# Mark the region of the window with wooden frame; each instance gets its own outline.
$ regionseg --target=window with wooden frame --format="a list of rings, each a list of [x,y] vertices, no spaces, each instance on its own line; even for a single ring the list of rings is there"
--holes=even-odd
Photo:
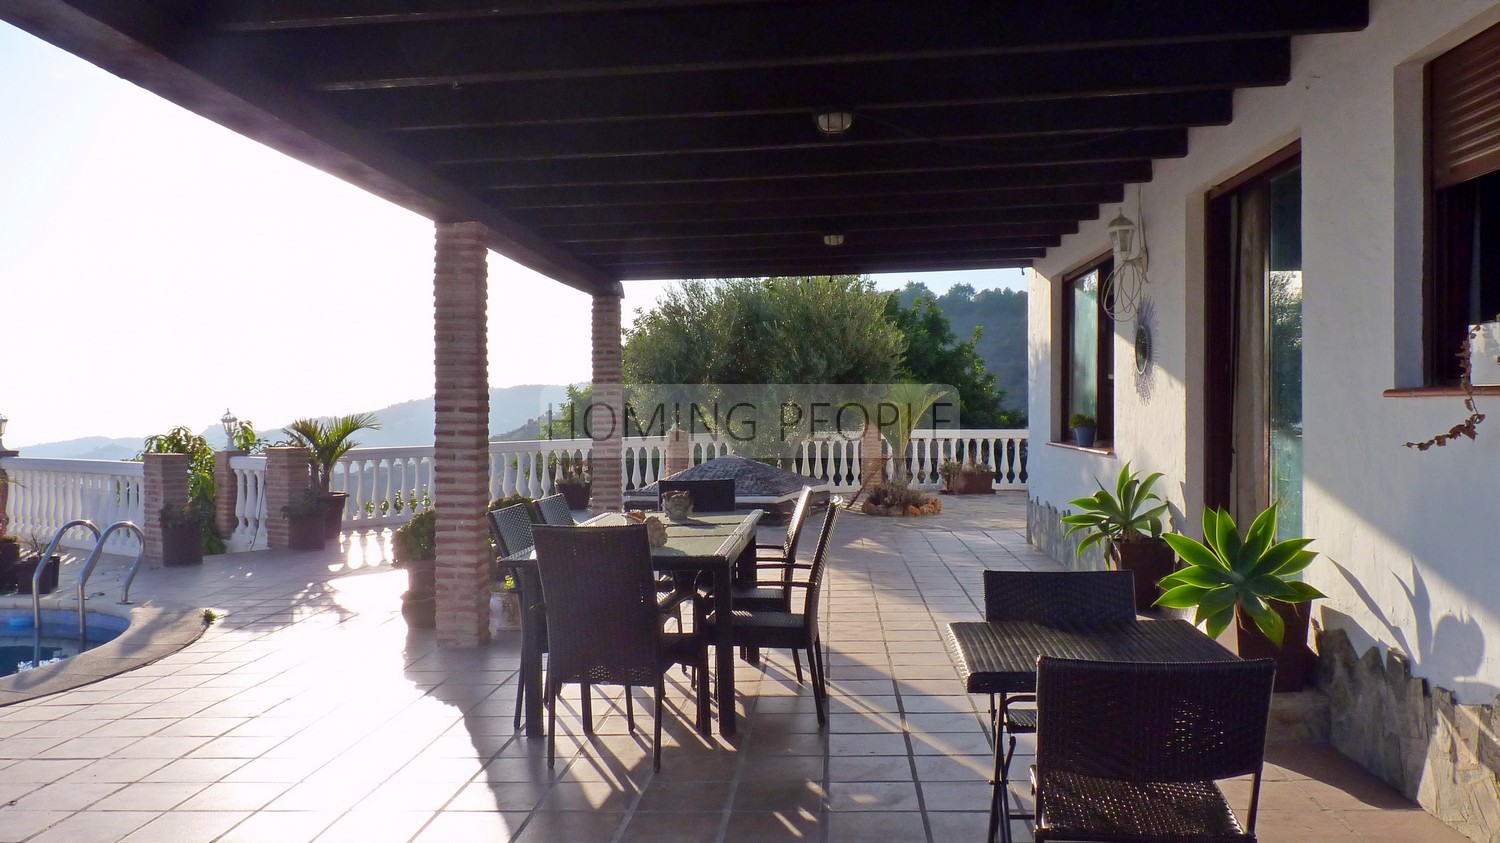
[[[1095,447],[1108,447],[1112,441],[1114,400],[1113,371],[1114,322],[1104,307],[1100,295],[1100,287],[1112,270],[1113,261],[1106,258],[1072,274],[1064,276],[1057,348],[1062,373],[1057,441],[1077,443],[1071,428],[1075,416],[1086,416],[1096,420]]]
[[[1500,309],[1500,25],[1481,33],[1431,62],[1427,67],[1428,191],[1427,219],[1429,248],[1424,310],[1426,381],[1431,386],[1457,385],[1461,375],[1460,350],[1472,326],[1497,320]]]

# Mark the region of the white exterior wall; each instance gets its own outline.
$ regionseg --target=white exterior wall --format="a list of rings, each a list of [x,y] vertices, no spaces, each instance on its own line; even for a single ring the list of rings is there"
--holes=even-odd
[[[1471,0],[1371,0],[1371,25],[1363,32],[1294,39],[1291,83],[1236,93],[1233,124],[1192,130],[1189,157],[1157,163],[1154,180],[1143,186],[1140,213],[1131,187],[1123,208],[1144,225],[1149,247],[1154,350],[1149,392],[1137,389],[1130,321],[1119,325],[1115,342],[1115,454],[1106,456],[1046,445],[1058,425],[1054,400],[1060,378],[1051,346],[1057,278],[1107,250],[1105,223],[1117,210],[1112,205],[1037,264],[1030,283],[1031,497],[1059,508],[1094,489],[1093,478],[1112,479],[1124,462],[1167,475],[1158,488],[1172,502],[1178,530],[1199,536],[1202,492],[1203,211],[1205,192],[1299,138],[1302,145],[1304,303],[1304,531],[1322,554],[1306,578],[1329,595],[1314,615],[1325,627],[1346,629],[1358,653],[1373,645],[1407,652],[1415,674],[1456,692],[1462,703],[1490,703],[1500,691],[1500,398],[1479,398],[1480,410],[1496,416],[1480,428],[1480,438],[1421,453],[1402,444],[1446,430],[1466,415],[1459,397],[1382,397],[1384,389],[1420,386],[1423,186],[1421,65],[1500,19],[1500,3]]]

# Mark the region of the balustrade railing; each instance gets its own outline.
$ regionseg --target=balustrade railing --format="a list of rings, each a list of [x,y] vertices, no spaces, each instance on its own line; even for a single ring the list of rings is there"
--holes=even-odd
[[[144,524],[141,463],[82,460],[32,459],[19,457],[0,459],[12,482],[9,500],[10,532],[24,536],[44,533],[44,542],[63,522],[85,517],[102,525],[128,519]],[[348,494],[343,522],[346,531],[395,527],[436,503],[440,492],[433,484],[433,447],[355,448],[335,465],[330,488]],[[965,430],[915,433],[902,460],[913,485],[933,489],[940,484],[939,468],[945,460],[980,463],[995,471],[995,489],[1025,488],[1027,476],[1027,430]],[[591,457],[593,441],[585,439],[494,442],[490,444],[490,494],[493,499],[518,494],[534,497],[552,493],[560,465],[587,461]],[[805,441],[783,465],[837,491],[852,492],[862,485],[859,440],[832,438]],[[236,481],[236,528],[226,541],[232,551],[266,547],[265,457],[236,456],[229,462]],[[623,442],[622,463],[627,491],[650,485],[660,477],[665,461],[666,437],[632,438]],[[728,441],[699,434],[690,441],[693,465],[734,451]],[[133,553],[135,538],[116,532],[107,550]],[[887,461],[887,477],[894,467]]]
[[[9,533],[45,546],[62,525],[74,519],[87,519],[102,527],[124,520],[145,524],[142,463],[95,460],[75,460],[10,457],[0,459],[0,464],[9,478],[7,516]],[[134,553],[140,548],[139,540],[127,531],[114,531],[108,538],[105,550],[116,553]],[[84,531],[74,530],[64,536],[62,546],[92,549],[94,536]]]

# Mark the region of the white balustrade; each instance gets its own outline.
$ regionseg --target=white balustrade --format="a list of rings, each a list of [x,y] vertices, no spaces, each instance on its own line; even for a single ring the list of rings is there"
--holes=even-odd
[[[0,459],[13,484],[9,491],[10,532],[27,538],[38,533],[46,542],[63,522],[86,517],[102,527],[121,519],[144,523],[141,462],[12,458]],[[342,524],[346,530],[393,528],[437,503],[439,492],[433,484],[433,447],[355,448],[336,464],[330,488],[349,494]],[[903,458],[913,484],[932,489],[941,483],[938,469],[944,460],[977,462],[995,470],[995,489],[1018,489],[1026,486],[1027,430],[918,431]],[[490,497],[499,498],[516,494],[537,497],[552,493],[559,464],[587,460],[593,452],[591,439],[494,442],[490,444]],[[853,492],[861,486],[860,440],[828,438],[804,441],[785,465],[838,491]],[[241,456],[230,458],[236,482],[236,529],[227,540],[230,550],[262,549],[266,546],[265,457]],[[665,460],[665,437],[630,437],[623,442],[622,467],[627,491],[647,486],[660,478]],[[702,434],[693,436],[690,445],[693,465],[733,452],[729,441]],[[138,547],[133,538],[119,530],[110,537],[109,551],[133,553]],[[63,543],[69,546],[90,546],[84,534],[74,531]]]
[[[265,488],[266,458],[262,456],[236,456],[230,458],[230,467],[235,477],[236,493],[235,513],[236,526],[231,536],[226,538],[226,545],[230,551],[261,550],[267,547]]]
[[[144,526],[143,463],[118,461],[42,459],[11,457],[0,461],[11,482],[8,494],[9,533],[45,546],[64,523],[81,518],[91,520],[102,530],[110,524],[127,520]],[[127,531],[113,532],[105,544],[108,552],[135,554],[140,548],[138,539]],[[92,549],[95,539],[85,529],[74,529],[64,536],[61,546]]]

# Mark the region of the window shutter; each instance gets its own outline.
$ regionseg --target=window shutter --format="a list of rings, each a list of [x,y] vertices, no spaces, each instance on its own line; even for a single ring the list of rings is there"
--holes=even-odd
[[[1429,67],[1431,139],[1430,146],[1433,186],[1442,189],[1500,169],[1500,25],[1485,31],[1433,61]]]

